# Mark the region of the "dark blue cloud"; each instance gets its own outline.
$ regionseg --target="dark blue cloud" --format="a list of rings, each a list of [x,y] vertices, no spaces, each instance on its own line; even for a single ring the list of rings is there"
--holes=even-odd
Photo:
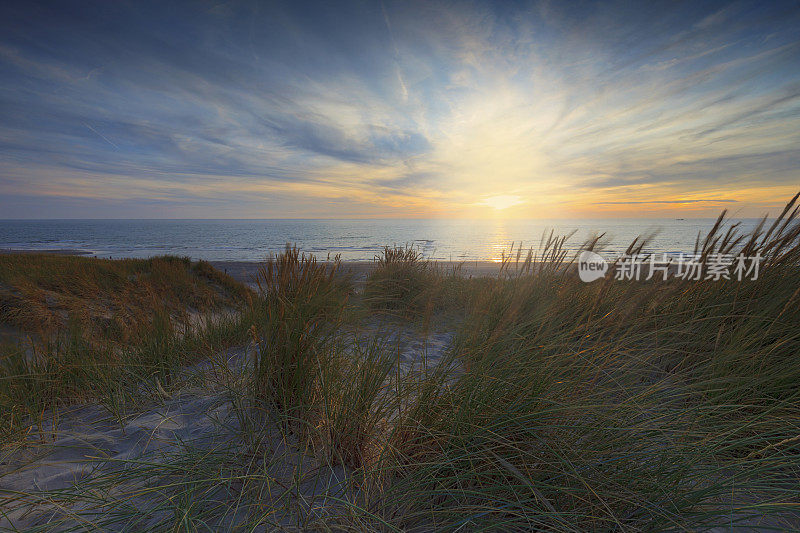
[[[495,193],[499,183],[521,195],[527,185],[517,174],[503,181],[466,177],[483,160],[493,174],[496,163],[475,153],[483,147],[461,141],[471,135],[487,138],[485,150],[518,147],[518,159],[534,152],[549,165],[553,175],[569,175],[575,188],[590,190],[677,183],[738,185],[753,178],[760,167],[763,186],[788,184],[795,169],[800,96],[800,10],[795,2],[425,2],[375,2],[4,2],[0,11],[0,200],[50,196],[65,206],[85,205],[59,196],[75,182],[98,185],[98,197],[126,194],[102,176],[124,176],[142,187],[131,191],[125,205],[145,204],[152,191],[184,184],[185,202],[207,206],[209,180],[282,187],[308,185],[352,187],[353,193],[379,196],[386,191],[413,196],[418,188]],[[220,189],[213,207],[221,212],[243,198]],[[492,149],[495,134],[504,144]],[[531,188],[541,176],[530,175]]]

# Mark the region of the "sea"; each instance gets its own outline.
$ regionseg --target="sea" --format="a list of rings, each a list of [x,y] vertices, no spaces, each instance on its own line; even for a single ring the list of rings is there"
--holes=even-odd
[[[412,246],[429,259],[459,261],[500,261],[505,256],[516,256],[518,250],[539,249],[549,235],[569,236],[565,247],[576,251],[587,239],[603,234],[603,250],[609,253],[622,253],[637,236],[647,238],[644,251],[674,255],[693,252],[698,235],[703,235],[713,226],[715,219],[692,219],[505,220],[497,219],[468,220],[416,219],[324,220],[34,220],[0,220],[0,249],[47,250],[70,250],[105,258],[143,258],[167,254],[214,261],[262,261],[291,244],[322,259],[338,256],[345,261],[370,261],[380,254],[384,246]],[[757,225],[759,219],[731,219],[728,224],[738,222],[742,231],[750,230]]]

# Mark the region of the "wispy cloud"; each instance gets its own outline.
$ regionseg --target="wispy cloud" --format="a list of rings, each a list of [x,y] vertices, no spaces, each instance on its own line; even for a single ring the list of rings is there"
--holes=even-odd
[[[721,7],[665,4],[643,8],[626,4],[497,3],[377,2],[370,4],[268,5],[231,2],[204,11],[186,3],[166,10],[156,3],[116,3],[100,9],[92,6],[8,5],[0,23],[0,202],[5,216],[88,216],[87,206],[125,216],[379,216],[481,216],[488,198],[515,198],[507,212],[515,216],[655,214],[663,209],[687,209],[702,214],[734,201],[746,215],[780,203],[798,181],[800,134],[800,40],[796,32],[800,15],[792,3],[742,2]]]
[[[597,202],[600,204],[607,204],[620,205],[633,204],[637,205],[642,204],[679,204],[702,203],[712,203],[716,204],[723,203],[735,203],[739,200],[727,199],[681,199],[679,200],[662,200],[640,201],[613,201]]]

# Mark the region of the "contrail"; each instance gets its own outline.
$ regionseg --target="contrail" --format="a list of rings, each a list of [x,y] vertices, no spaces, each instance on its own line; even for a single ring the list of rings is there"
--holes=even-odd
[[[391,26],[385,7],[383,0],[380,0],[383,15],[390,39],[394,52],[394,58],[398,80],[404,96],[404,100],[408,100],[408,90],[401,71],[399,59],[399,50],[396,43]]]
[[[83,125],[108,143],[116,149],[119,150],[119,147],[92,127],[86,123],[82,122]]]

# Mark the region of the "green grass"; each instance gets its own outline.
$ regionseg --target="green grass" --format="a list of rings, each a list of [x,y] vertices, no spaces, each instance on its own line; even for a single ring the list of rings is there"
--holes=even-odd
[[[365,286],[364,297],[372,308],[385,311],[398,311],[411,314],[420,312],[431,306],[435,295],[437,278],[434,264],[422,258],[422,254],[412,247],[398,248],[385,247],[382,255],[377,258],[378,266],[370,273]]]
[[[253,362],[243,375],[221,364],[220,376],[237,423],[222,432],[225,443],[208,449],[185,443],[169,458],[134,460],[63,491],[33,491],[15,495],[11,507],[35,503],[62,505],[63,526],[115,527],[202,530],[217,527],[402,531],[578,531],[703,530],[734,527],[797,530],[800,526],[800,234],[794,198],[779,219],[742,236],[722,218],[709,234],[698,237],[697,251],[706,258],[718,252],[760,253],[764,258],[758,280],[618,281],[611,278],[587,284],[578,279],[565,237],[548,236],[537,251],[509,258],[496,278],[473,280],[440,270],[409,249],[386,249],[360,300],[336,269],[290,248],[266,262],[258,275],[259,294],[241,294],[241,316],[178,336],[169,313],[158,315],[144,342],[130,345],[124,364],[114,367],[129,381],[157,378],[168,385],[171,369],[251,337]],[[118,360],[120,351],[103,352],[67,332],[54,360],[11,355],[4,360],[19,397],[47,397],[51,381],[70,385],[88,400],[95,396],[111,398],[117,374],[90,370],[107,359]],[[451,312],[458,318],[456,340],[440,364],[416,371],[400,370],[396,346],[379,334],[359,329],[359,318],[377,311],[408,319],[429,321],[432,314]],[[344,491],[330,487],[310,495],[308,485],[333,470],[346,476]],[[16,425],[31,424],[43,406],[37,404],[14,414]],[[629,250],[642,250],[647,241],[636,240]],[[583,248],[602,249],[597,238]]]
[[[257,347],[257,355],[253,375],[254,393],[281,410],[308,409],[308,400],[315,396],[318,385],[316,377],[322,368],[326,367],[333,351],[332,342],[337,327],[343,318],[349,290],[336,277],[336,267],[329,268],[312,257],[300,255],[296,248],[288,248],[285,252],[268,261],[260,268],[256,278],[266,319],[261,327],[254,328],[252,333]]]

